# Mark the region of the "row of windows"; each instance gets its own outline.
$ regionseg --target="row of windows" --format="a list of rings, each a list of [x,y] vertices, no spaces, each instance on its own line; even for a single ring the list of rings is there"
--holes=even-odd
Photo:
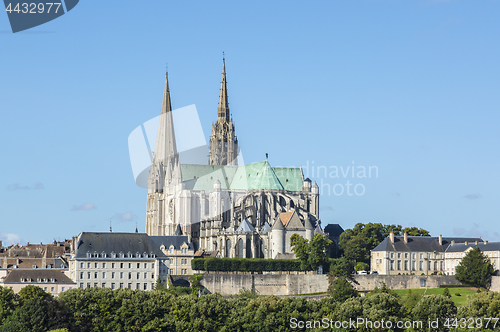
[[[128,263],[128,268],[131,269],[133,265],[131,264],[137,264],[135,265],[137,269],[141,268],[141,264],[143,264],[144,268],[147,269],[149,265],[153,270],[154,268],[154,263],[150,263],[150,265],[147,263]],[[119,268],[123,268],[125,267],[127,263],[111,263],[111,268],[117,268],[119,265]],[[99,268],[99,264],[101,264],[102,268],[106,268],[106,263],[96,263],[98,262],[94,263],[93,264],[93,268]],[[81,262],[80,264],[80,268],[83,269],[85,265],[85,263]],[[92,263],[88,262],[86,266],[90,269],[92,265]]]
[[[124,272],[120,272],[119,275],[119,279],[123,279],[124,277]],[[142,273],[138,272],[136,274],[136,279],[139,280]],[[132,279],[133,272],[129,272],[128,275],[128,279]],[[98,277],[98,272],[94,272],[93,274],[95,279],[99,278]],[[84,279],[84,272],[80,272],[80,279]],[[91,272],[87,272],[87,279],[91,279]],[[115,272],[111,272],[111,279],[115,279]],[[144,279],[148,279],[148,272],[144,272]],[[105,279],[106,277],[106,272],[102,272],[102,278]],[[151,273],[151,277],[153,280],[155,276],[154,273]]]
[[[404,263],[400,260],[397,261],[397,268],[395,268],[395,261],[391,259],[390,264],[390,269],[393,270],[409,270],[409,261],[405,259]],[[428,270],[432,270],[436,271],[440,270],[443,271],[443,262],[435,262],[429,261],[428,264]],[[424,267],[424,262],[420,260],[418,267],[420,271],[423,271]],[[412,261],[411,268],[412,272],[416,270],[416,261]]]
[[[430,254],[419,253],[419,259],[424,259],[424,254],[425,256],[425,258],[434,258],[432,257],[433,255],[435,259],[438,258],[443,258],[443,255],[434,253],[434,255]],[[410,253],[404,253],[404,258],[407,259],[410,257]],[[416,253],[411,253],[411,257],[412,259],[416,259]],[[402,253],[397,253],[397,257],[398,259],[402,258]],[[391,252],[390,255],[390,257],[391,259],[395,257],[395,253]]]
[[[154,258],[157,256],[156,255],[152,253],[148,254],[144,252],[142,255],[138,252],[135,255],[130,252],[126,253],[125,255],[122,251],[118,254],[111,252],[110,256],[109,257],[114,258],[118,258],[116,257],[123,258]],[[90,253],[92,252],[87,252],[87,255],[86,253],[87,258],[108,258],[108,253],[103,252],[99,254],[98,252]]]
[[[144,290],[148,290],[148,283],[143,283],[141,286],[141,283],[136,283],[135,288],[136,290],[140,290],[140,289]],[[128,290],[133,288],[133,283],[128,283],[127,286]],[[111,282],[111,286],[110,284],[112,290],[116,289],[116,284]],[[106,288],[107,284],[105,282],[101,283],[101,288]],[[119,283],[119,288],[122,289],[124,288],[124,283]],[[154,289],[154,283],[150,283],[150,290]],[[86,283],[86,288],[90,288],[91,287],[91,283]],[[99,283],[95,283],[94,282],[93,287],[99,287]],[[80,283],[80,288],[84,288],[85,287],[84,283]]]
[[[51,287],[50,290],[50,292],[53,292],[51,293],[55,292],[55,287]],[[61,292],[64,292],[65,291],[65,287],[63,287],[65,286],[61,287]],[[48,291],[48,287],[44,287],[44,291],[46,292]],[[71,290],[72,288],[73,287],[68,287],[68,290]]]

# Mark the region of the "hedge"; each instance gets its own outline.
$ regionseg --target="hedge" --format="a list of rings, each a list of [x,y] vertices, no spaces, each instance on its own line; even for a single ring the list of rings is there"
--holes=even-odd
[[[301,271],[300,260],[296,259],[271,259],[249,258],[199,258],[191,260],[192,270],[215,271],[236,271],[251,272],[274,271]]]

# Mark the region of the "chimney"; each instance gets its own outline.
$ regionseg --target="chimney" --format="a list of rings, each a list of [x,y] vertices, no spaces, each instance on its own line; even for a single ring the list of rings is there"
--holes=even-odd
[[[455,240],[452,240],[451,242],[451,246],[454,246],[455,244]]]
[[[443,244],[442,240],[442,236],[440,233],[439,238],[439,245],[442,246]]]
[[[485,239],[484,244],[487,245],[488,243],[487,239],[486,241]]]
[[[406,231],[404,234],[404,242],[407,243],[408,243],[408,235]]]
[[[469,244],[469,241],[465,241],[464,244],[467,245]]]
[[[479,241],[476,240],[475,243],[475,245],[478,245]]]
[[[395,239],[394,238],[394,233],[395,232],[391,231],[389,236],[390,238],[391,243],[394,243]]]

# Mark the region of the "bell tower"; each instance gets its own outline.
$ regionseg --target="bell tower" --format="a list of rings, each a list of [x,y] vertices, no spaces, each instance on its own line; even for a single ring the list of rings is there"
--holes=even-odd
[[[217,115],[217,119],[212,128],[212,133],[209,144],[209,161],[210,165],[237,165],[238,147],[238,141],[235,134],[235,128],[229,108],[227,90],[227,86],[225,66],[225,58],[223,58],[223,64],[221,84]]]

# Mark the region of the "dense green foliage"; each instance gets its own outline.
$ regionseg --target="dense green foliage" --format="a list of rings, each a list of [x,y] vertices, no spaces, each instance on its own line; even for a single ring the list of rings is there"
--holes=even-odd
[[[479,248],[475,248],[467,253],[458,266],[457,265],[456,271],[455,278],[461,282],[473,285],[477,287],[487,287],[489,284],[492,276],[494,272],[494,269],[488,257],[484,255]]]
[[[300,260],[296,259],[270,259],[248,258],[205,258],[203,259],[193,259],[191,262],[193,270],[210,271],[223,271],[232,272],[236,271],[245,272],[282,271],[302,271]]]
[[[367,223],[369,224],[357,223],[353,229],[347,229],[340,235],[339,247],[346,258],[360,262],[368,262],[370,258],[370,251],[379,244],[393,231],[396,236],[400,236],[407,232],[409,236],[430,236],[429,232],[424,229],[419,229],[415,227],[408,228],[404,228],[400,225],[384,225],[380,223]]]
[[[317,270],[319,266],[325,267],[328,263],[328,249],[332,241],[322,234],[316,234],[310,241],[297,234],[293,234],[290,239],[292,250],[300,261],[302,270]]]
[[[66,332],[129,331],[268,331],[302,331],[302,328],[293,328],[290,320],[305,321],[321,321],[325,318],[334,322],[363,319],[373,321],[398,321],[407,322],[419,320],[427,323],[429,319],[438,320],[442,323],[436,331],[445,331],[444,324],[447,319],[462,318],[500,318],[500,294],[484,291],[470,295],[467,303],[458,311],[450,299],[442,295],[432,295],[426,296],[409,294],[405,301],[388,289],[383,287],[368,296],[360,297],[353,293],[347,298],[345,290],[337,294],[345,297],[328,296],[318,300],[309,300],[299,297],[260,296],[250,291],[241,291],[239,295],[231,298],[225,298],[217,294],[203,295],[199,297],[189,294],[180,295],[176,290],[167,289],[148,291],[124,289],[112,290],[104,288],[75,289],[64,292],[57,298],[46,296],[31,298],[24,301],[17,301],[17,294],[13,300],[13,310],[0,327],[0,331],[33,332],[62,331]],[[388,331],[364,325],[354,327],[350,326],[342,331]],[[345,278],[338,278],[339,288],[352,288]],[[393,329],[393,331],[428,331],[424,329]],[[495,331],[491,325],[488,329],[475,327],[474,331]],[[458,329],[452,331],[467,331]]]

